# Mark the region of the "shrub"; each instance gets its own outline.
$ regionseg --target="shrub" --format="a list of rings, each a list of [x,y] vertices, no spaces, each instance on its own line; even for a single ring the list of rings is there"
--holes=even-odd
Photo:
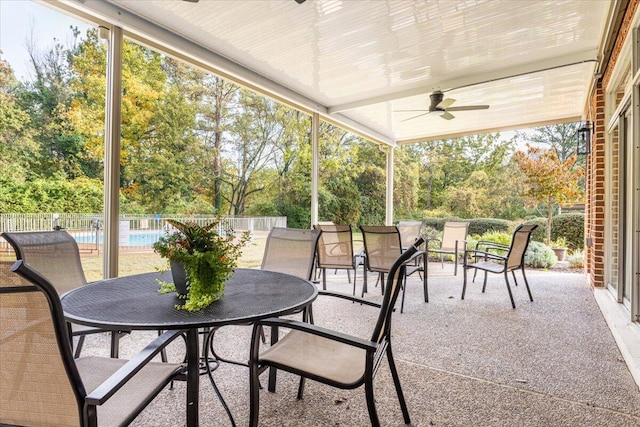
[[[546,240],[546,219],[539,217],[537,218],[531,219],[523,223],[527,225],[534,224],[538,226],[532,233],[531,238],[532,241],[543,242]]]
[[[583,268],[584,266],[584,253],[581,251],[577,251],[569,255],[567,259],[571,268]]]
[[[429,217],[423,218],[423,222],[425,226],[431,227],[442,232],[445,222],[454,222],[469,221],[469,234],[478,235],[482,235],[490,231],[501,232],[510,232],[510,224],[507,220],[488,218],[480,218],[468,220],[450,216],[441,218]]]
[[[511,244],[512,236],[511,234],[500,232],[488,232],[481,236],[480,240],[483,240],[503,244],[508,246]]]
[[[568,214],[563,214],[555,216],[552,220],[551,239],[556,241],[560,238],[565,238],[568,249],[577,250],[581,250],[584,246],[584,214],[580,213],[572,213]],[[538,228],[532,233],[532,240],[544,242],[546,239],[546,218],[536,218],[526,222],[526,224],[537,224]]]
[[[459,217],[444,217],[438,218],[432,217],[423,218],[423,221],[424,226],[433,228],[439,231],[443,231],[445,222],[454,221],[462,221]]]
[[[572,250],[582,250],[584,247],[584,213],[570,213],[555,216],[552,221],[551,238],[555,240],[559,238],[565,238],[568,248]]]
[[[421,229],[421,236],[422,236],[426,239],[435,239],[440,237],[441,233],[436,229],[430,226],[425,226],[424,223]]]
[[[482,235],[488,232],[510,232],[510,222],[502,219],[484,218],[479,218],[470,220],[469,231],[470,234],[478,235]]]
[[[543,243],[535,241],[531,241],[525,255],[525,264],[535,268],[549,268],[556,264],[558,260],[553,250]]]

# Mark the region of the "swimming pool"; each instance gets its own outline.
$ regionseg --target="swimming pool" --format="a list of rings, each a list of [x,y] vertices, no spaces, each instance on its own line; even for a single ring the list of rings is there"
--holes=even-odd
[[[126,233],[120,233],[119,246],[144,247],[152,247],[155,242],[157,242],[164,232],[159,230],[150,230],[146,231],[142,230],[136,230]],[[84,233],[74,232],[70,233],[74,238],[78,244],[96,244],[96,239],[99,244],[103,244],[104,235],[102,231],[97,232],[93,231]]]

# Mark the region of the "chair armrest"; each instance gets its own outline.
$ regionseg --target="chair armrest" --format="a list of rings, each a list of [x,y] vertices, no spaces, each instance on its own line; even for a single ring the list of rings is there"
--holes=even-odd
[[[259,326],[279,327],[297,330],[350,345],[370,351],[375,352],[378,346],[378,343],[356,337],[308,323],[298,321],[290,319],[274,318],[267,318],[255,323],[254,326],[254,337]]]
[[[139,353],[132,358],[86,397],[86,402],[91,405],[100,405],[104,403],[128,381],[158,354],[167,345],[178,337],[183,335],[184,331],[180,330],[172,330],[164,333],[149,344]]]
[[[467,256],[476,258],[480,257],[484,257],[486,259],[502,260],[503,261],[507,260],[507,257],[502,255],[497,254],[484,251],[474,250],[466,250],[465,253],[465,259]]]
[[[347,294],[331,291],[322,290],[318,290],[318,296],[327,296],[344,299],[361,304],[370,306],[378,308],[381,308],[381,304],[370,301],[354,296]]]
[[[417,251],[409,258],[405,262],[405,264],[407,264],[417,258],[423,256],[428,252],[420,250],[418,251]]]
[[[483,246],[485,247],[485,251],[491,250],[492,249],[502,251],[508,251],[510,246],[495,242],[491,241],[478,241],[476,244],[476,250],[479,250],[480,247]]]

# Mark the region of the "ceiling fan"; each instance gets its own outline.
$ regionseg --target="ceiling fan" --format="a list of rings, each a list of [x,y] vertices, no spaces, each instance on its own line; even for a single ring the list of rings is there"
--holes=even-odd
[[[402,120],[403,121],[410,120],[433,113],[438,113],[442,119],[449,120],[456,118],[451,112],[452,111],[481,110],[489,108],[489,105],[472,105],[452,107],[455,100],[450,98],[444,99],[444,93],[440,89],[430,94],[430,104],[428,110],[395,110],[395,112],[424,112],[418,115]]]

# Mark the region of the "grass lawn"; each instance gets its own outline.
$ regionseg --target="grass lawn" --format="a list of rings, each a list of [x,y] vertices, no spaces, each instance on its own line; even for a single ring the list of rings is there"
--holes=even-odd
[[[154,271],[167,268],[167,262],[156,254],[151,250],[141,251],[135,251],[121,250],[119,254],[119,270],[118,275],[123,276]],[[260,266],[265,248],[266,238],[255,238],[252,242],[248,243],[243,250],[242,255],[238,262],[238,267],[249,268],[254,268]],[[102,272],[103,258],[102,254],[82,254],[82,264],[88,281],[93,281],[102,279]]]

